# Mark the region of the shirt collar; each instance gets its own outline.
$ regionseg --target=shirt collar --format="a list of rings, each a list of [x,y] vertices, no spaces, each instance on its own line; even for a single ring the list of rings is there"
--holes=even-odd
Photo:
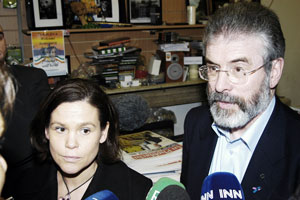
[[[276,99],[274,96],[267,108],[250,127],[246,131],[241,137],[240,139],[246,144],[249,149],[253,152],[260,138],[269,119],[273,111],[275,106]],[[217,125],[214,121],[211,126],[213,130],[214,130],[218,137],[225,136],[227,141],[230,141],[230,131],[227,129],[223,129],[217,126]]]

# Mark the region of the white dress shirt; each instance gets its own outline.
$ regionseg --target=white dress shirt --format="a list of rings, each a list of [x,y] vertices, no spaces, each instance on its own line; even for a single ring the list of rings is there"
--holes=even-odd
[[[229,130],[225,130],[220,128],[214,123],[212,124],[212,128],[218,136],[217,142],[212,161],[209,172],[209,174],[216,172],[229,172],[235,174],[240,183],[241,183],[246,170],[254,151],[259,140],[272,113],[275,106],[275,98],[274,96],[268,107],[256,121],[244,132],[240,138],[233,140],[230,139],[230,134]]]

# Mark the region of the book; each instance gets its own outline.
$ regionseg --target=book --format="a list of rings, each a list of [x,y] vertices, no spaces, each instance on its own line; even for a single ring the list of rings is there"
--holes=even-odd
[[[95,50],[96,54],[101,55],[111,54],[114,53],[114,54],[121,53],[126,51],[126,47],[122,45],[118,45],[114,46],[106,48],[96,49],[98,48],[92,48],[94,52]]]
[[[182,145],[170,139],[158,134],[151,131],[141,131],[143,132],[134,133],[120,136],[120,143],[122,148],[122,152],[123,160],[128,166],[142,174],[150,178],[155,177],[166,176],[166,174],[176,174],[178,179],[181,171],[182,155]]]
[[[99,46],[111,46],[123,44],[128,43],[130,42],[130,38],[128,37],[119,37],[121,38],[110,39],[112,40],[107,40],[100,42],[99,41]]]

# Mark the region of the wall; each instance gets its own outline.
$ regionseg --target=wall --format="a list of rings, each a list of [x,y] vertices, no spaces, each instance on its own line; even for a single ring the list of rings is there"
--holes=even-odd
[[[72,70],[76,69],[80,63],[76,60],[75,53],[81,62],[88,61],[84,56],[84,52],[91,51],[91,46],[96,45],[101,41],[121,37],[130,37],[131,41],[129,45],[132,46],[141,48],[142,50],[141,54],[146,57],[146,64],[147,64],[152,54],[154,54],[157,48],[157,44],[155,42],[158,38],[158,32],[154,32],[154,34],[147,30],[143,31],[137,30],[139,31],[133,31],[111,32],[104,32],[82,33],[71,33],[70,37],[65,37],[65,47],[66,55],[71,55],[71,64]],[[199,39],[202,38],[202,30],[192,29],[194,30],[176,30],[177,34],[178,32],[180,36],[189,36],[195,39]],[[31,46],[31,39],[30,35],[24,35],[24,42],[25,58],[29,58],[32,57]],[[74,48],[74,52],[71,47],[71,43]]]
[[[18,31],[17,14],[17,10],[15,9],[11,9],[3,8],[3,1],[1,1],[0,6],[0,23],[4,30],[5,37],[7,42],[7,44],[20,46],[19,45]]]
[[[297,91],[300,84],[300,78],[297,77],[300,75],[300,37],[299,39],[300,31],[300,26],[298,19],[300,19],[300,14],[298,10],[300,7],[300,0],[262,0],[262,4],[268,6],[273,1],[271,8],[278,14],[281,21],[282,27],[285,35],[287,48],[286,47],[285,65],[284,72],[277,91],[279,95],[290,99],[292,106],[300,106],[300,92]],[[15,45],[19,45],[18,33],[17,16],[16,9],[3,9],[2,0],[0,6],[0,24],[3,26],[8,44]],[[82,53],[94,43],[98,41],[112,37],[111,35],[101,33],[97,34],[93,33],[85,36],[73,34],[70,38],[73,42],[76,51],[80,58],[84,60]],[[145,47],[143,54],[149,57],[154,51],[150,49],[156,46],[152,41],[157,38],[157,34],[151,35],[147,32],[137,32],[127,32],[122,34],[128,34],[133,37],[133,45],[141,45]],[[31,57],[31,47],[30,36],[24,36],[25,52],[26,58]],[[66,48],[67,54],[71,54],[71,64],[76,67],[78,64],[73,54],[67,40],[66,42]],[[191,34],[196,37],[199,37],[199,33],[195,32],[191,33],[189,29],[188,33],[185,31],[181,31],[181,34]],[[23,21],[25,21],[25,13],[22,12]],[[23,23],[23,27],[26,27],[26,23]],[[22,5],[20,6],[24,7],[22,0]],[[79,37],[82,37],[79,41]]]
[[[65,45],[66,55],[70,55],[71,61],[71,66],[72,70],[76,69],[79,66],[80,62],[89,61],[84,57],[83,53],[87,51],[91,51],[91,46],[97,44],[101,41],[118,37],[130,36],[131,40],[130,46],[133,46],[142,48],[142,54],[146,59],[146,64],[153,53],[154,54],[157,47],[155,41],[158,37],[158,32],[142,31],[124,31],[122,32],[99,32],[80,34],[78,33],[72,34],[68,37],[65,37]],[[2,0],[0,2],[0,24],[4,27],[7,43],[7,44],[14,45],[19,45],[18,30],[17,13],[17,9],[4,9]],[[24,59],[25,63],[31,62],[28,59],[32,57],[31,40],[31,35],[22,34],[21,37],[23,41],[24,49]],[[202,30],[195,30],[176,30],[181,36],[190,36],[194,39],[202,39]],[[26,14],[24,1],[18,1],[21,3],[20,6],[21,13],[20,13],[22,20],[22,24],[23,30],[27,30]],[[79,57],[79,61],[76,59],[75,54]],[[71,44],[74,48],[74,51],[71,47]],[[165,31],[171,31],[170,29]]]
[[[285,65],[282,78],[278,87],[277,92],[278,95],[283,96],[291,100],[291,105],[294,106],[300,107],[300,94],[299,90],[300,82],[300,38],[300,21],[299,23],[300,15],[299,11],[300,7],[300,0],[273,0],[271,8],[278,14],[286,40],[286,46]],[[262,0],[262,3],[267,6],[272,2],[271,0]]]
[[[185,104],[177,106],[172,106],[164,107],[165,109],[173,111],[176,117],[176,123],[174,125],[174,134],[175,136],[180,135],[184,133],[184,120],[187,113],[187,112],[193,108],[201,105],[201,103],[193,103],[189,104]]]

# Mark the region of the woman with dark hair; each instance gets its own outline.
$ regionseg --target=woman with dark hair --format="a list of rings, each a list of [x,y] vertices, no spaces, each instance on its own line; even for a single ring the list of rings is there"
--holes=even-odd
[[[104,190],[109,190],[115,194],[119,199],[138,200],[145,199],[147,193],[152,185],[151,180],[127,167],[120,159],[120,148],[118,138],[119,127],[117,114],[113,105],[107,95],[102,91],[98,85],[88,80],[78,79],[71,79],[62,82],[51,92],[40,108],[32,124],[31,139],[32,143],[38,152],[43,163],[39,169],[31,172],[34,173],[34,192],[28,192],[26,198],[31,199],[58,199],[62,200],[73,199],[84,199],[95,193]]]

